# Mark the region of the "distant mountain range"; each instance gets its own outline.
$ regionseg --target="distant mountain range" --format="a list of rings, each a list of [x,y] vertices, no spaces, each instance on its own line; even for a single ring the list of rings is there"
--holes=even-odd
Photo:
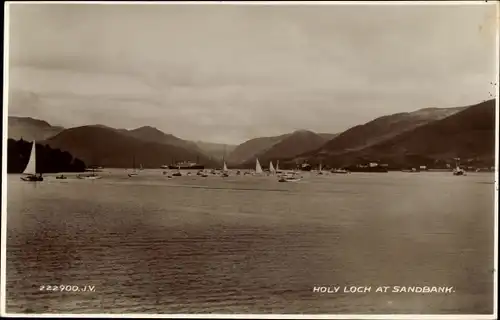
[[[339,134],[331,133],[317,133],[307,130],[301,130],[277,136],[251,139],[237,146],[197,141],[184,140],[153,127],[146,126],[131,130],[113,128],[103,125],[91,125],[67,129],[50,125],[45,121],[22,117],[9,117],[9,138],[39,141],[52,147],[67,151],[87,164],[111,167],[131,167],[134,158],[137,165],[154,168],[177,161],[197,161],[209,167],[219,166],[223,157],[230,167],[254,167],[256,157],[264,167],[271,161],[280,161],[280,166],[292,166],[305,161],[317,166],[320,162],[327,166],[347,166],[357,163],[369,161],[381,161],[396,166],[403,166],[433,163],[437,161],[450,161],[454,157],[469,158],[490,165],[494,163],[495,101],[491,100],[469,107],[443,108],[428,108],[406,113],[400,113],[381,117],[367,123],[353,127]]]
[[[213,166],[218,165],[203,154],[194,150],[188,149],[172,144],[157,142],[152,139],[147,139],[142,136],[143,131],[126,131],[109,128],[102,126],[83,126],[74,128],[67,129],[52,137],[42,142],[52,147],[67,151],[76,157],[80,158],[87,164],[107,167],[132,168],[134,161],[136,166],[142,165],[145,168],[158,168],[162,165],[186,160],[197,161],[207,166]]]
[[[438,120],[442,119],[461,111],[465,109],[463,106],[456,108],[444,108],[446,109],[431,108],[423,109],[407,113],[398,113],[377,118],[365,124],[353,127],[347,130],[325,144],[318,150],[313,153],[320,153],[335,154],[340,152],[360,150],[369,146],[386,140],[396,136],[404,132],[409,131],[419,126]]]
[[[17,140],[22,139],[27,141],[38,140],[43,140],[51,137],[55,135],[64,130],[64,128],[57,126],[53,126],[46,122],[46,121],[35,119],[28,117],[21,117],[9,116],[8,121],[8,137],[12,139]]]
[[[443,161],[457,157],[466,160],[474,161],[477,163],[493,165],[495,148],[495,100],[490,100],[467,108],[448,117],[428,123],[362,150],[363,155],[373,155],[397,162],[404,162],[404,156],[430,157],[433,161],[439,160]]]
[[[228,163],[231,165],[239,165],[245,162],[255,158],[258,154],[263,152],[269,149],[274,145],[285,139],[292,134],[284,134],[279,136],[266,137],[262,137],[251,139],[239,145],[229,154],[228,159]]]
[[[422,165],[431,166],[439,161],[453,163],[453,158],[457,157],[483,165],[490,166],[494,165],[495,135],[495,101],[491,100],[467,107],[444,109],[424,109],[411,113],[399,114],[378,118],[364,125],[354,127],[339,135],[318,149],[287,161],[291,163],[306,161],[315,164],[321,162],[326,165],[333,166],[347,166],[357,163],[372,161],[384,162],[396,167]]]
[[[269,145],[253,154],[242,163],[242,167],[251,167],[255,166],[255,160],[257,157],[264,167],[271,161],[274,161],[282,159],[288,159],[302,154],[309,151],[318,149],[336,135],[321,135],[311,131],[305,130],[298,130],[290,134],[287,134],[283,136],[275,137],[275,139],[268,139]]]
[[[24,117],[9,116],[9,138],[17,140],[22,139],[26,141],[35,140],[53,147],[65,150],[84,160],[88,164],[105,165],[115,167],[132,167],[132,158],[136,158],[137,165],[141,164],[145,167],[158,167],[164,164],[170,164],[174,161],[198,161],[209,166],[218,165],[224,155],[224,147],[228,155],[236,146],[204,142],[200,141],[195,142],[181,139],[171,134],[167,134],[153,127],[146,126],[131,130],[114,128],[100,124],[67,129],[57,126],[52,126],[45,121]],[[134,156],[120,146],[129,143],[135,147],[141,144],[159,152],[154,162],[150,151],[143,151],[135,150],[138,154]],[[100,147],[104,143],[116,157],[112,157],[108,154],[104,155]],[[94,142],[99,141],[99,146]]]

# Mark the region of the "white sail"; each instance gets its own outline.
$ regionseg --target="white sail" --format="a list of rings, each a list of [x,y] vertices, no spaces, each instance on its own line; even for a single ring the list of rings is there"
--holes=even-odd
[[[23,170],[23,174],[36,174],[36,143],[37,142],[33,141],[32,147],[29,160],[27,165],[24,171]]]
[[[320,162],[319,169],[320,173],[322,170],[322,165]]]
[[[256,159],[256,168],[255,170],[257,174],[259,174],[263,172],[262,168],[258,159]]]
[[[228,171],[228,169],[225,160],[223,166],[223,170],[224,172]]]
[[[274,170],[279,171],[279,160],[277,160],[276,169]]]
[[[271,173],[275,173],[275,169],[272,163],[272,162],[271,160],[269,166],[269,170]]]

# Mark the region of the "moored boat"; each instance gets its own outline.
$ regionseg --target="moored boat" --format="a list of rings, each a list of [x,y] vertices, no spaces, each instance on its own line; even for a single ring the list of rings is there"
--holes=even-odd
[[[101,178],[102,177],[97,175],[93,174],[95,175],[77,175],[78,180],[79,179],[92,180],[96,180]]]
[[[229,177],[228,169],[225,161],[223,159],[223,167],[221,175],[223,177]]]
[[[410,168],[412,169],[405,169],[401,170],[402,172],[411,173],[416,173],[420,171],[415,168]]]
[[[279,160],[277,160],[276,167],[275,172],[276,170],[277,175],[278,174],[282,173],[282,171],[280,171],[279,166]]]
[[[133,177],[138,175],[138,173],[135,166],[135,155],[133,158],[133,165],[132,163],[133,171],[127,175],[130,177]]]
[[[456,158],[456,167],[452,170],[453,175],[458,176],[462,176],[466,175],[466,174],[465,170],[461,168],[459,163],[460,159],[461,158]]]
[[[322,168],[322,163],[319,164],[319,169],[317,173],[319,175],[324,175]]]
[[[296,173],[295,172],[290,174],[285,174],[281,176],[280,177],[278,181],[281,182],[297,182],[301,180],[302,178],[302,176],[300,176]]]
[[[95,172],[95,167],[92,167],[91,171],[93,172],[89,175],[77,175],[78,180],[79,179],[90,180],[96,180],[101,178],[101,176],[97,175]]]
[[[20,179],[24,181],[31,182],[38,182],[43,181],[43,178],[42,173],[37,172],[36,163],[36,143],[37,142],[33,141],[32,147],[29,160],[25,169],[23,172],[24,177],[23,175]]]
[[[257,157],[256,161],[256,165],[255,172],[256,175],[260,175],[263,174],[263,171],[259,161]]]
[[[339,168],[337,169],[333,169],[332,168],[331,173],[340,174],[346,174],[350,173],[349,171],[344,169]]]
[[[276,170],[273,165],[272,161],[270,161],[269,168],[269,173],[272,174],[276,174]]]
[[[201,170],[205,168],[205,166],[195,162],[187,161],[182,161],[184,162],[179,162],[175,164],[171,165],[170,165],[166,168],[170,169],[187,170]]]

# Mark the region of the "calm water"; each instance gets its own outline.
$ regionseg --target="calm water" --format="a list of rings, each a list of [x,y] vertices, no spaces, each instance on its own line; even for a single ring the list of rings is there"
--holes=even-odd
[[[494,174],[472,173],[463,177],[455,177],[448,173],[402,173],[308,176],[298,183],[280,183],[273,177],[236,176],[227,178],[186,176],[167,180],[158,170],[145,171],[139,176],[129,179],[124,171],[113,170],[97,181],[70,179],[57,181],[53,176],[38,184],[22,182],[17,174],[8,176],[7,312],[110,313],[465,313],[492,313],[493,304]],[[345,293],[327,294],[313,293],[313,286],[382,285],[454,286],[455,293]],[[95,292],[40,292],[40,285],[95,285]]]

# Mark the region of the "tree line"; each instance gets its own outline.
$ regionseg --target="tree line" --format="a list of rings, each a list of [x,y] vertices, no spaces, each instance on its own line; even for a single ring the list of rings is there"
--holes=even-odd
[[[68,152],[57,149],[53,149],[47,145],[43,145],[36,143],[36,171],[39,173],[75,172],[81,172],[85,171],[86,165],[82,160],[74,157]],[[8,139],[7,152],[7,173],[22,173],[28,164],[32,147],[32,142],[26,141],[22,139],[18,140]]]

